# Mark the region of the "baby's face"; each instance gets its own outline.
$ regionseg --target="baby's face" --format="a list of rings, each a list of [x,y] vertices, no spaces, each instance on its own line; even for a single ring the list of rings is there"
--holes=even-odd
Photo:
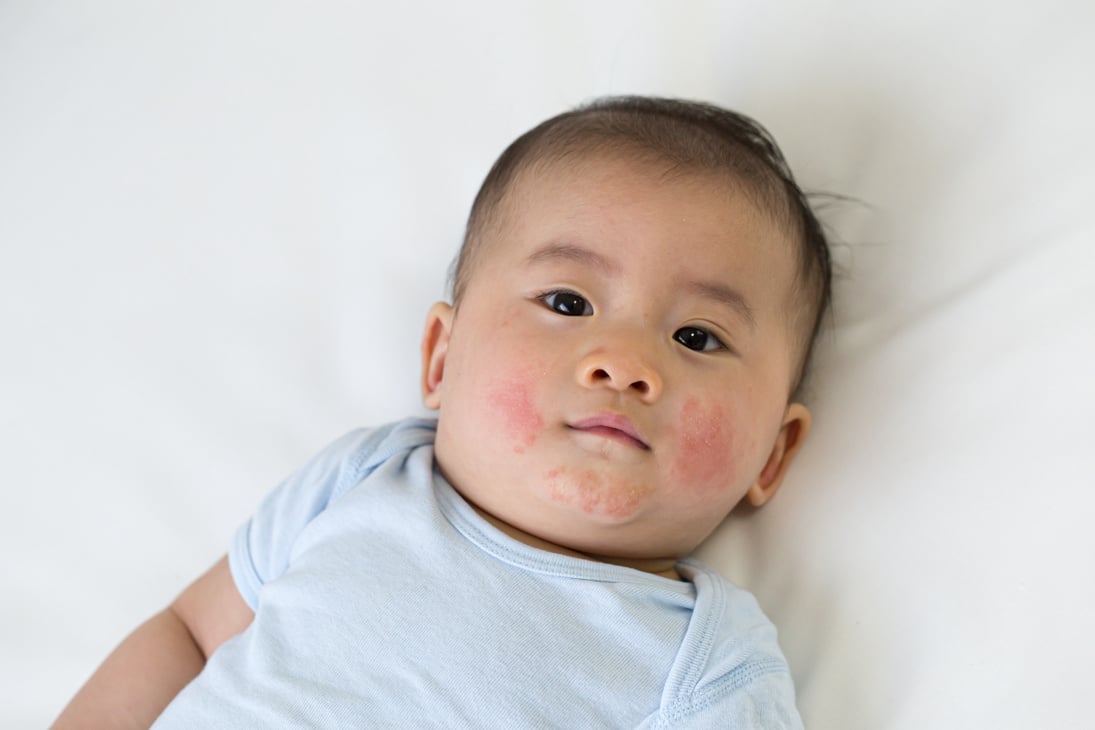
[[[596,555],[642,558],[677,557],[691,552],[747,493],[761,503],[805,432],[809,414],[786,402],[794,360],[791,311],[794,264],[792,242],[731,185],[712,176],[661,177],[662,167],[604,156],[524,175],[512,188],[506,214],[489,234],[456,314],[441,304],[432,310],[424,340],[426,404],[440,409],[435,457],[447,478],[475,506],[517,530],[568,549]]]

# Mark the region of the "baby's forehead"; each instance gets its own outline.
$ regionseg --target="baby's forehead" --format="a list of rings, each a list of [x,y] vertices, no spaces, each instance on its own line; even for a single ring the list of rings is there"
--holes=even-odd
[[[786,224],[786,218],[765,205],[764,195],[740,176],[726,170],[684,165],[662,156],[597,151],[583,156],[572,155],[537,159],[517,170],[495,206],[487,237],[505,242],[507,235],[495,235],[529,220],[555,217],[561,223],[583,217],[612,216],[616,207],[627,208],[645,196],[659,202],[674,201],[673,205],[658,204],[641,207],[641,214],[656,223],[660,220],[691,220],[700,228],[712,229],[720,222],[736,228],[745,226],[766,240],[788,242],[795,238]],[[773,253],[780,256],[785,252],[785,245],[774,245]]]
[[[749,286],[758,281],[770,292],[791,291],[794,275],[794,245],[780,228],[774,226],[737,187],[722,177],[671,169],[667,166],[596,160],[575,164],[557,163],[550,167],[527,171],[522,179],[515,180],[506,212],[485,236],[481,262],[488,263],[495,277],[502,272],[495,266],[546,269],[556,270],[563,265],[618,276],[633,268],[628,263],[637,260],[658,261],[659,282],[711,281],[729,286]]]
[[[641,207],[640,214],[655,228],[665,222],[668,231],[709,241],[715,251],[725,246],[726,262],[739,258],[743,241],[765,265],[761,274],[753,277],[765,286],[782,290],[785,312],[800,307],[795,283],[799,242],[782,220],[762,206],[757,193],[749,189],[748,182],[728,172],[680,165],[660,157],[639,157],[600,153],[580,157],[540,160],[515,173],[481,251],[484,261],[527,257],[526,247],[550,244],[551,233],[561,234],[564,243],[582,244],[581,233],[595,236],[598,247],[621,259],[629,255],[629,241],[611,237],[602,238],[600,224],[635,212],[627,197],[637,189],[655,193],[673,188],[669,201],[683,201],[680,208],[657,205]],[[673,255],[681,242],[677,238],[650,237],[659,249]],[[613,202],[621,203],[623,210],[612,210]],[[600,196],[606,189],[620,194]],[[689,225],[671,225],[687,218]],[[577,231],[579,238],[568,238]]]
[[[526,206],[535,205],[537,192],[546,185],[567,186],[577,182],[608,187],[629,180],[646,180],[658,186],[698,190],[721,193],[725,200],[715,205],[732,204],[739,208],[743,199],[754,213],[764,216],[781,228],[786,228],[789,201],[784,193],[772,184],[772,180],[722,165],[701,165],[691,161],[681,161],[659,151],[633,146],[622,146],[567,149],[562,153],[543,154],[527,160],[515,172],[503,192],[501,202]]]

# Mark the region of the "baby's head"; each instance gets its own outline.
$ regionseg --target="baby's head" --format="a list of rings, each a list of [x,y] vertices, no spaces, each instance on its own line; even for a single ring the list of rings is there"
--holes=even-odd
[[[804,377],[823,316],[829,306],[831,275],[828,243],[818,221],[777,146],[766,130],[750,118],[712,105],[681,100],[644,97],[608,97],[553,117],[521,136],[504,151],[487,176],[473,204],[463,244],[453,270],[453,300],[458,306],[484,245],[514,197],[507,195],[519,174],[555,163],[575,162],[590,154],[617,154],[637,161],[646,160],[664,166],[667,176],[699,173],[724,178],[724,184],[734,185],[797,244],[796,321],[798,364],[793,382],[795,396]]]
[[[809,413],[795,399],[830,292],[829,250],[824,235],[773,140],[748,118],[711,106],[660,98],[605,99],[548,120],[516,140],[494,164],[475,201],[454,275],[453,305],[439,303],[430,311],[423,340],[423,388],[426,405],[440,410],[435,455],[444,474],[476,508],[519,539],[647,568],[658,567],[693,550],[743,497],[757,506],[771,498],[809,428]]]

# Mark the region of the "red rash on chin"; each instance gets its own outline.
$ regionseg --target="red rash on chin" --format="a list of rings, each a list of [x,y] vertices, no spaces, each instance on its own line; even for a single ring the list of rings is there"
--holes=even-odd
[[[537,436],[543,425],[543,421],[533,404],[531,382],[514,379],[501,384],[490,393],[489,402],[492,409],[503,419],[506,434],[514,443],[514,453],[522,453],[535,442]]]
[[[674,473],[681,483],[702,491],[722,488],[734,481],[733,458],[734,438],[728,427],[724,410],[718,403],[705,405],[695,398],[690,398],[684,404],[679,415],[680,448],[673,467]]]
[[[578,504],[586,514],[595,514],[620,519],[630,516],[640,504],[644,496],[650,492],[648,487],[638,486],[618,478],[606,477],[592,470],[574,470],[563,468],[549,470],[545,476],[548,483],[548,495],[555,501],[567,504]]]

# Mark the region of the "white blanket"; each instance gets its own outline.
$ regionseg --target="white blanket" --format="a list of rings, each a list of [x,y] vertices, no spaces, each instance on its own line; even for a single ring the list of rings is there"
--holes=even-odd
[[[0,446],[8,476],[1,492],[0,727],[44,727],[115,644],[224,552],[233,531],[274,483],[321,445],[356,425],[377,424],[418,410],[417,342],[427,306],[439,297],[473,194],[492,160],[513,137],[553,113],[605,93],[653,93],[711,100],[756,116],[776,134],[804,186],[855,197],[824,212],[839,244],[835,313],[813,379],[814,432],[776,500],[756,514],[734,514],[701,555],[756,595],[781,630],[807,727],[838,730],[1088,728],[1085,698],[1095,660],[1095,484],[1087,458],[1095,441],[1095,309],[1094,13],[1090,2],[658,2],[266,3],[40,2],[9,0],[0,7]]]

